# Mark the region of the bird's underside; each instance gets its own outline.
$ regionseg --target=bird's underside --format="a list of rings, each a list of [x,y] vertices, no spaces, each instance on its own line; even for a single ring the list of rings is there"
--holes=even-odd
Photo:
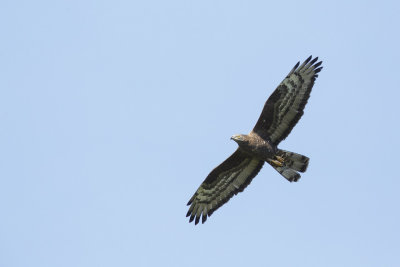
[[[322,62],[317,62],[318,58],[309,57],[303,64],[297,63],[268,99],[254,128],[248,135],[235,135],[230,138],[238,143],[239,147],[231,156],[213,170],[209,174],[189,201],[190,207],[186,215],[191,223],[194,219],[196,225],[201,219],[203,224],[209,216],[232,197],[245,189],[261,169],[265,162],[269,164],[290,182],[297,181],[300,177],[299,172],[305,172],[310,158],[296,153],[278,149],[278,144],[287,137],[302,115],[315,80],[322,68]]]

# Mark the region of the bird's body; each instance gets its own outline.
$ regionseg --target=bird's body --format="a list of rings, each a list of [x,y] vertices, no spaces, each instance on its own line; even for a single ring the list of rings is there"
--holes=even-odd
[[[302,115],[318,72],[322,69],[321,62],[316,63],[318,58],[311,59],[311,55],[300,67],[298,62],[268,99],[254,128],[248,135],[238,134],[231,137],[240,147],[227,159],[213,170],[207,177],[189,201],[190,206],[187,214],[190,218],[191,223],[194,219],[196,225],[202,217],[203,224],[213,212],[225,203],[234,195],[244,190],[258,173],[266,162],[290,182],[297,181],[301,178],[299,172],[305,172],[309,162],[309,158],[300,154],[279,149],[278,144],[287,137]]]
[[[266,140],[262,138],[257,134],[251,131],[248,135],[235,135],[230,138],[238,143],[240,150],[261,160],[266,161],[272,158],[276,153],[277,147],[272,144]]]

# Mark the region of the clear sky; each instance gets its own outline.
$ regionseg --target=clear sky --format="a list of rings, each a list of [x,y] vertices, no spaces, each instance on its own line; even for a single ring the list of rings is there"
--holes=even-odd
[[[3,267],[167,266],[400,266],[400,230],[399,117],[400,7],[397,1],[84,1],[20,1],[2,0],[0,6],[0,265]],[[297,61],[306,59],[309,55],[320,56],[324,67],[314,87],[303,118],[280,147],[310,156],[310,167],[298,183],[289,183],[269,166],[265,166],[249,187],[213,214],[204,225],[188,224],[186,203],[210,171],[234,151],[238,145],[229,139],[232,134],[249,132],[255,123],[267,98]]]

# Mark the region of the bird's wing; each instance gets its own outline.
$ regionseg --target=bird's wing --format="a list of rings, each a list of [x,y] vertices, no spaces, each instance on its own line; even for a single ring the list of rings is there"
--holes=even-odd
[[[276,145],[286,138],[304,113],[304,108],[309,98],[314,82],[322,68],[322,61],[317,63],[318,57],[311,60],[311,56],[299,67],[300,62],[298,62],[286,77],[280,84],[266,102],[262,112],[253,130],[253,131],[263,138],[269,140]]]
[[[189,201],[187,205],[191,205],[186,216],[190,216],[190,223],[194,220],[196,225],[202,216],[202,224],[206,221],[207,217],[229,200],[233,195],[243,191],[247,187],[263,166],[264,162],[251,157],[237,149],[232,155],[210,173]]]

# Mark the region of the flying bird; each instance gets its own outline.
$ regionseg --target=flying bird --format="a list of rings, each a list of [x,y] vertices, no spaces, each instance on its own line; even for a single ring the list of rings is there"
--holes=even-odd
[[[305,172],[309,162],[309,158],[303,155],[279,149],[278,144],[286,138],[304,113],[304,108],[310,96],[311,91],[318,74],[322,69],[322,61],[318,62],[318,56],[314,60],[311,55],[301,64],[297,63],[268,99],[254,128],[248,135],[242,134],[236,134],[231,137],[239,146],[235,152],[209,174],[191,198],[187,204],[189,208],[186,217],[190,217],[189,222],[195,221],[197,225],[201,218],[203,224],[212,213],[224,204],[233,196],[244,190],[258,173],[266,162],[290,182],[297,182],[300,178],[299,172]]]

